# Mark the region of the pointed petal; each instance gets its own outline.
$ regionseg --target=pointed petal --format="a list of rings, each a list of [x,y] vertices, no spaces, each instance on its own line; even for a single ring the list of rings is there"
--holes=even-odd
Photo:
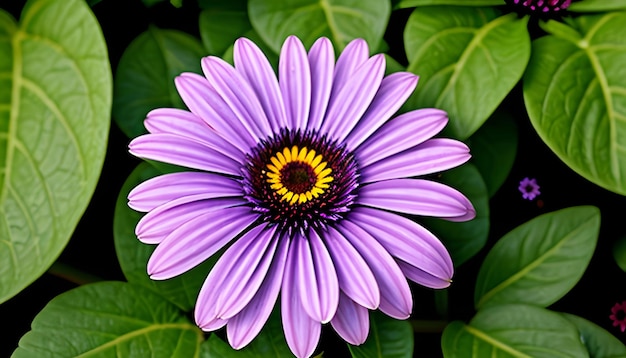
[[[387,158],[382,159],[366,167],[361,170],[361,183],[367,183],[389,179],[406,178],[424,175],[439,172],[456,167],[468,161],[472,157],[469,153],[469,148],[462,142],[450,139],[440,138],[427,140],[427,141],[415,147]]]
[[[423,281],[413,281],[428,287],[438,288],[445,283],[449,284],[454,271],[453,263],[447,250],[438,238],[420,225],[409,219],[402,216],[380,210],[363,207],[353,209],[350,216],[350,220],[367,231],[394,257],[422,270],[437,279],[436,287],[431,286],[432,281],[429,276]]]
[[[249,83],[257,97],[266,115],[273,132],[278,133],[281,128],[287,127],[287,119],[282,96],[276,75],[267,58],[255,43],[245,38],[240,38],[235,42],[233,55],[235,67]]]
[[[298,38],[294,36],[289,36],[285,41],[281,49],[279,64],[279,84],[286,108],[288,122],[291,129],[305,129],[309,115],[311,100],[311,73],[310,66],[305,48]]]
[[[217,318],[229,319],[241,310],[252,298],[257,291],[268,270],[278,240],[274,237],[275,229],[266,230],[267,224],[263,224],[253,228],[235,241],[224,253],[211,270],[198,295],[198,300],[203,302],[202,306],[196,307],[195,314],[196,320],[202,322],[212,321]],[[235,311],[235,314],[223,314],[229,311]],[[261,276],[255,281],[252,276]]]
[[[201,215],[187,222],[175,230],[160,243],[150,257],[148,264],[148,273],[152,279],[159,280],[171,278],[189,270],[202,262],[211,256],[258,219],[258,215],[252,213],[249,207],[234,207],[222,210],[209,212]]]
[[[147,212],[170,201],[183,197],[205,194],[206,198],[229,197],[242,196],[242,189],[240,184],[236,181],[228,177],[212,173],[200,172],[181,172],[177,173],[165,174],[148,180],[138,185],[129,193],[128,197],[129,201],[128,205],[133,209],[138,211]]]
[[[184,73],[174,79],[178,92],[185,103],[190,110],[237,147],[242,148],[250,148],[255,146],[257,139],[245,127],[229,106],[220,96],[216,90],[210,84],[205,77],[192,73]]]
[[[269,317],[276,301],[282,284],[285,265],[287,256],[289,241],[287,238],[281,237],[279,241],[275,256],[269,271],[263,283],[255,296],[241,312],[229,320],[227,331],[228,340],[231,346],[235,349],[239,349],[247,345],[257,336]]]
[[[380,289],[380,310],[391,317],[399,319],[405,319],[409,317],[412,309],[412,298],[408,283],[399,267],[392,257],[379,242],[363,229],[348,220],[344,220],[338,225],[338,229],[341,233],[359,252],[368,264],[374,275]]]
[[[429,139],[444,128],[448,120],[446,112],[436,109],[422,109],[405,113],[393,119],[386,123],[367,140],[355,150],[355,154],[361,166],[366,166],[377,161],[418,145]]]
[[[339,306],[336,314],[331,321],[331,325],[340,336],[347,342],[353,345],[360,345],[366,341],[369,331],[369,313],[366,308],[356,303],[343,293],[340,293]]]
[[[311,105],[307,127],[315,130],[319,130],[326,112],[330,97],[333,81],[333,77],[335,65],[335,58],[332,44],[328,38],[322,37],[317,40],[311,48],[308,55],[311,71]]]
[[[215,319],[211,321],[199,322],[195,323],[204,331],[208,331],[206,332],[217,330],[225,326],[228,322],[228,320],[225,320],[218,318]],[[196,307],[204,305],[201,301],[197,301],[196,306]]]
[[[268,119],[254,91],[241,75],[229,64],[220,58],[212,56],[202,58],[201,64],[204,74],[216,91],[237,117],[241,123],[252,136],[258,139],[267,137],[272,133]]]
[[[215,198],[207,199],[204,194],[195,195],[178,198],[154,209],[144,216],[138,223],[135,230],[136,235],[141,242],[148,244],[157,244],[161,242],[170,234],[175,230],[187,222],[201,215],[209,212],[222,210],[226,208],[244,205],[247,203],[243,198]]]
[[[302,300],[300,296],[300,291],[295,280],[297,280],[296,271],[298,250],[295,243],[292,242],[288,255],[287,263],[285,269],[281,297],[281,313],[284,332],[287,343],[294,355],[302,358],[311,356],[315,349],[319,341],[321,330],[321,325],[319,321],[315,321],[307,314],[302,306]]]
[[[451,279],[447,280],[441,278],[433,275],[415,266],[405,262],[401,260],[396,260],[398,265],[406,277],[415,282],[423,286],[435,289],[441,289],[449,287],[452,281]]]
[[[384,74],[385,66],[385,60],[384,55],[380,54],[374,56],[364,63],[345,84],[339,92],[333,96],[330,103],[320,131],[327,134],[338,140],[342,140],[347,136],[369,107],[380,86]]]
[[[324,234],[324,241],[327,245],[337,271],[339,287],[345,294],[360,305],[370,309],[374,309],[378,308],[380,301],[380,291],[374,275],[363,258],[355,248],[347,241],[344,236],[332,227],[328,227],[328,229]]]
[[[190,168],[237,176],[241,176],[241,164],[210,147],[202,143],[171,134],[160,133],[143,135],[134,139],[129,145],[129,152],[138,157],[145,159],[149,159]]]
[[[245,159],[244,153],[239,149],[222,137],[204,121],[191,112],[170,108],[161,108],[149,112],[144,123],[147,129],[153,134],[162,133],[174,134],[183,137],[200,142],[226,155],[239,163],[243,163]]]
[[[341,91],[342,88],[345,84],[352,76],[357,68],[358,68],[369,59],[369,49],[366,41],[359,38],[351,41],[340,54],[336,64],[333,82],[333,87],[331,97],[332,98]]]
[[[469,220],[475,217],[475,211],[470,201],[462,194],[449,186],[428,180],[416,179],[394,179],[368,184],[362,187],[359,194],[359,203],[364,205],[387,210],[416,215],[439,217],[450,220],[463,221]]]
[[[398,72],[390,75],[384,78],[368,110],[359,121],[355,128],[350,133],[346,141],[348,150],[354,150],[392,116],[397,111],[413,92],[418,82],[418,77],[411,73],[405,72]]]
[[[321,323],[326,323],[330,321],[335,314],[337,308],[339,297],[339,287],[337,273],[332,259],[326,247],[316,231],[311,230],[309,236],[309,240],[314,266],[316,279],[316,283],[318,287]]]

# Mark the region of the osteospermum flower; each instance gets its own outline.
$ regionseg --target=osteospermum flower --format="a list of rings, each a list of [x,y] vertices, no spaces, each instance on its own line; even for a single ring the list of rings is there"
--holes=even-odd
[[[236,350],[246,345],[261,331],[280,293],[281,316],[287,343],[296,356],[311,356],[319,340],[321,324],[329,321],[340,336],[353,345],[364,342],[369,330],[368,309],[378,309],[392,317],[405,320],[411,313],[412,299],[406,277],[429,288],[447,288],[454,270],[449,254],[437,238],[405,215],[435,216],[454,221],[470,220],[476,213],[466,197],[446,185],[416,177],[458,166],[469,159],[469,150],[463,143],[448,139],[430,139],[447,124],[446,112],[436,109],[415,110],[390,119],[417,86],[417,76],[403,72],[384,77],[385,61],[383,55],[370,56],[364,39],[350,42],[336,62],[331,42],[324,37],[315,42],[308,54],[299,39],[288,37],[281,50],[277,79],[268,61],[258,47],[247,39],[239,39],[234,46],[234,67],[214,56],[201,59],[204,76],[186,72],[175,79],[178,91],[190,111],[160,108],[149,113],[144,124],[150,133],[137,138],[129,145],[132,155],[187,167],[195,170],[163,175],[138,185],[129,195],[129,205],[135,210],[148,212],[137,225],[136,234],[143,243],[158,244],[147,265],[149,276],[158,281],[184,273],[230,244],[208,275],[198,297],[195,312],[196,325],[208,332],[225,326],[229,342]]]
[[[619,326],[621,332],[626,331],[626,300],[621,303],[616,303],[611,309],[611,314],[609,317],[613,322],[613,326]]]
[[[572,0],[506,0],[506,1],[515,5],[523,7],[529,11],[542,13],[557,12],[563,10],[567,8],[571,5]]]
[[[531,178],[525,177],[520,183],[518,189],[522,194],[522,198],[530,200],[534,200],[536,196],[540,195],[540,187],[537,183],[535,178]]]

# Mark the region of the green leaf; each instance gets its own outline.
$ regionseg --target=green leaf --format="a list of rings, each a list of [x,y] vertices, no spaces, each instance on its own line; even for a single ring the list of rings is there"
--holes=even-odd
[[[562,313],[563,317],[570,321],[578,330],[581,338],[587,350],[592,358],[617,358],[626,356],[626,346],[617,338],[607,331],[593,323],[581,317],[566,313]]]
[[[39,277],[56,259],[69,240],[94,191],[104,160],[109,129],[112,81],[106,46],[98,22],[84,1],[76,0],[41,0],[26,2],[19,25],[5,12],[0,9],[0,218],[0,302],[7,300]]]
[[[211,54],[220,56],[226,52],[226,50],[232,46],[236,39],[240,37],[252,29],[247,13],[247,2],[244,0],[220,0],[209,3],[201,13],[199,19],[199,28],[200,34],[203,44],[207,51]]]
[[[184,108],[184,105],[174,85],[174,78],[184,71],[201,73],[200,60],[206,54],[204,49],[197,39],[187,34],[174,30],[163,30],[151,26],[147,31],[138,36],[127,48],[121,58],[116,72],[113,105],[113,117],[120,128],[130,139],[146,132],[143,123],[147,113],[152,109],[164,107],[171,107]]]
[[[428,218],[421,219],[426,227],[442,240],[449,252],[456,267],[460,265],[475,255],[483,248],[487,241],[490,226],[489,213],[489,199],[486,186],[480,174],[474,165],[467,163],[460,167],[442,173],[440,181],[458,190],[468,197],[476,211],[476,216],[473,220],[465,222],[452,222],[440,219]]]
[[[136,186],[143,182],[162,173],[144,161],[133,171],[124,184],[117,199],[114,216],[113,230],[116,253],[122,270],[127,280],[132,283],[146,287],[164,297],[185,311],[191,311],[195,304],[196,298],[201,286],[220,254],[216,254],[204,263],[185,273],[171,279],[162,281],[156,281],[149,278],[146,267],[149,258],[156,246],[140,243],[135,234],[135,227],[143,214],[130,209],[127,204],[128,193]]]
[[[568,11],[577,12],[605,12],[619,10],[626,10],[626,3],[622,0],[583,0],[585,1],[574,2],[568,7]]]
[[[201,358],[257,358],[261,357],[266,358],[274,358],[292,357],[293,355],[286,342],[284,335],[280,316],[276,310],[275,310],[270,317],[258,336],[252,340],[250,344],[240,350],[234,350],[229,344],[225,342],[216,335],[213,335],[202,345]]]
[[[458,321],[451,322],[443,332],[442,341],[443,356],[447,358],[478,358],[489,357],[493,358],[514,357],[519,358],[588,357],[586,350],[579,338],[576,328],[567,320],[558,314],[536,306],[516,304],[498,305],[479,311],[468,325]]]
[[[475,164],[481,175],[487,187],[489,198],[494,195],[504,182],[513,166],[516,154],[518,141],[517,128],[512,116],[508,113],[496,111],[488,121],[476,132],[469,138],[469,145],[471,149],[472,158],[471,162]]]
[[[302,0],[298,1],[286,0],[267,1],[263,0],[250,0],[248,5],[250,20],[255,29],[263,39],[275,52],[279,53],[283,41],[290,35],[297,35],[308,49],[318,37],[327,36],[333,43],[337,52],[343,49],[349,41],[355,38],[362,38],[367,41],[371,49],[377,49],[382,39],[390,15],[391,7],[389,0]]]
[[[495,8],[480,8],[439,6],[417,8],[410,16],[405,29],[404,40],[409,65],[408,70],[420,75],[420,82],[415,92],[405,106],[411,109],[427,107],[434,107],[446,110],[450,118],[449,128],[452,136],[461,139],[466,139],[480,127],[494,111],[522,76],[530,56],[530,39],[526,28],[527,18],[518,19],[516,13],[498,17]]]
[[[501,238],[486,256],[478,274],[475,293],[475,304],[477,308],[504,303],[527,303],[545,307],[555,302],[569,291],[578,281],[584,272],[591,258],[597,241],[600,222],[600,211],[594,206],[581,206],[564,209],[539,216],[530,221],[519,226]]]
[[[621,237],[623,238],[618,239],[614,245],[613,248],[613,255],[616,262],[621,269],[626,272],[626,237]]]
[[[32,323],[32,330],[21,338],[18,349],[14,353],[13,358],[30,357],[96,357],[193,357],[198,355],[203,338],[203,334],[178,308],[147,289],[127,283],[117,282],[101,282],[76,288],[53,299],[35,318]]]
[[[473,6],[492,6],[503,5],[503,0],[402,0],[393,8],[397,9],[406,8],[411,8],[420,6],[443,5]]]
[[[413,333],[410,325],[408,321],[398,320],[392,318],[377,311],[370,312],[370,329],[368,338],[362,345],[358,346],[348,345],[353,358],[408,358],[413,357],[414,341]]]
[[[623,25],[626,20],[626,12],[589,16],[582,16],[570,21],[575,31],[581,34],[581,39],[577,41],[560,31],[554,35],[545,36],[533,42],[533,53],[524,80],[524,99],[531,122],[541,138],[560,159],[577,173],[596,184],[619,194],[626,195],[626,77],[623,64],[626,60],[626,33]]]

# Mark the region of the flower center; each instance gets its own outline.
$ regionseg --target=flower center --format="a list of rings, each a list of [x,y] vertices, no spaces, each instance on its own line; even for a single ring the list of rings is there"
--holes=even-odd
[[[323,161],[322,155],[316,155],[315,150],[309,150],[305,147],[300,149],[295,145],[290,148],[286,147],[280,152],[278,152],[270,158],[271,164],[266,164],[269,171],[266,173],[268,178],[267,182],[271,184],[271,189],[281,196],[281,200],[286,201],[291,205],[304,203],[320,196],[334,179],[330,176],[332,169],[327,167],[328,163]]]
[[[262,218],[283,228],[296,229],[323,226],[329,222],[342,219],[355,200],[358,183],[357,165],[352,154],[336,143],[314,132],[291,131],[285,129],[278,134],[263,141],[248,154],[248,163],[244,171],[243,184],[246,198],[252,205],[254,210],[263,214]]]
[[[527,11],[539,13],[543,13],[556,12],[565,9],[571,5],[571,0],[505,0],[510,3],[516,6],[520,6],[524,7]]]

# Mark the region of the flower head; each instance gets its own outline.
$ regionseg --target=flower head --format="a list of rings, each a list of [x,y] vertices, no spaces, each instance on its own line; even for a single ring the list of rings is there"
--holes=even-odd
[[[446,113],[436,109],[415,110],[390,119],[418,84],[416,75],[400,72],[384,77],[385,60],[382,54],[370,57],[366,42],[360,39],[350,42],[336,62],[331,42],[321,37],[307,52],[298,38],[290,36],[282,46],[277,79],[266,57],[254,43],[242,37],[234,45],[234,67],[214,56],[201,59],[204,76],[185,72],[174,80],[178,90],[189,110],[157,109],[148,114],[145,124],[149,133],[130,142],[130,152],[139,157],[189,167],[195,171],[166,174],[140,184],[129,195],[129,206],[147,213],[137,225],[136,234],[143,243],[158,244],[148,263],[148,272],[153,279],[167,279],[187,271],[227,246],[201,288],[195,310],[196,324],[207,332],[226,326],[229,343],[236,349],[245,346],[260,332],[281,292],[281,311],[286,340],[295,356],[311,356],[318,342],[322,323],[330,322],[339,335],[352,344],[364,343],[369,329],[368,309],[378,309],[390,316],[403,320],[411,314],[412,298],[406,278],[431,288],[448,287],[454,269],[447,250],[433,234],[405,216],[415,215],[432,216],[454,221],[472,220],[476,213],[466,197],[448,186],[416,177],[452,168],[469,160],[469,150],[463,143],[448,139],[430,139],[448,123]]]
[[[626,300],[621,303],[616,303],[611,309],[611,314],[609,317],[613,322],[613,326],[619,326],[621,331],[622,332],[626,331]]]
[[[536,179],[530,179],[527,177],[520,182],[518,189],[522,194],[523,199],[534,200],[536,196],[540,195],[540,186],[537,184]]]
[[[563,10],[567,8],[571,5],[572,0],[506,0],[514,5],[522,7],[528,11],[533,12],[544,13],[557,12]]]

